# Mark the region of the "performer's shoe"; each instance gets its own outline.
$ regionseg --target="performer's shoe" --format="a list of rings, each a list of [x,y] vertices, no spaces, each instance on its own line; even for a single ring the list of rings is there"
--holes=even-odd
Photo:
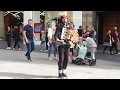
[[[58,78],[62,78],[64,76],[60,73],[59,72]]]
[[[62,73],[63,78],[64,77],[66,77],[68,76],[64,73]]]

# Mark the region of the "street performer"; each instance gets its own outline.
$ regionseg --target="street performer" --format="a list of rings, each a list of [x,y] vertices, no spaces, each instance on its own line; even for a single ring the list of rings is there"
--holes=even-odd
[[[67,23],[66,25],[67,22],[65,16],[61,16],[59,20],[59,22],[57,26],[56,27],[56,31],[54,36],[56,41],[57,43],[58,41],[57,45],[58,43],[58,52],[59,56],[58,65],[58,77],[60,78],[67,77],[66,73],[65,72],[67,67],[68,61],[69,52],[70,46],[69,40],[61,38],[62,34],[64,31],[63,32],[64,29],[62,28],[67,28]]]

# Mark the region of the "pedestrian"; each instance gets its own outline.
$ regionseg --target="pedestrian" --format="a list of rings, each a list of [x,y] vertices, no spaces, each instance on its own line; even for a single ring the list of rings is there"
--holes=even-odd
[[[6,35],[7,47],[6,49],[10,50],[11,48],[11,30],[9,26],[8,27],[8,31],[7,29]]]
[[[33,39],[34,37],[37,41],[37,39],[33,30],[33,25],[32,27],[33,23],[32,19],[29,19],[28,22],[28,24],[24,26],[24,28],[23,35],[26,43],[27,49],[27,51],[25,55],[27,57],[28,61],[33,61],[31,59],[31,55],[30,55],[33,50],[34,52],[35,48],[34,43],[34,39]]]
[[[112,38],[112,45],[110,49],[110,55],[114,55],[113,54],[112,52],[113,48],[115,48],[116,54],[117,55],[119,55],[117,48],[117,43],[120,42],[119,39],[119,35],[117,29],[117,27],[113,27],[115,28],[113,29],[111,34]]]
[[[73,57],[73,51],[76,45],[76,42],[75,41],[71,41],[70,44],[70,49],[69,54],[71,61],[72,64],[76,63],[75,62],[74,58]],[[70,29],[73,31],[75,30],[75,27],[73,22],[72,22],[68,25],[70,25],[69,28]],[[78,36],[80,35],[78,34],[77,32]],[[81,34],[81,36],[82,36],[82,35]]]
[[[105,53],[105,50],[109,47],[110,49],[112,45],[112,41],[111,30],[109,30],[108,33],[107,33],[105,38],[104,41],[105,49],[104,47],[103,53]],[[110,53],[110,50],[109,51]]]
[[[61,39],[61,35],[62,33],[63,27],[67,27],[65,26],[67,21],[66,22],[65,16],[61,16],[59,22],[60,22],[57,26],[55,34],[55,39],[58,43],[59,41],[58,52],[59,56],[58,65],[58,75],[59,73],[58,77],[60,78],[67,77],[66,72],[65,72],[67,68],[68,60],[68,56],[70,45],[69,45],[67,40],[65,40]]]
[[[88,32],[85,30],[83,30],[82,35],[82,40],[85,41],[87,37],[86,33]]]
[[[83,31],[82,26],[79,26],[79,29],[77,30],[79,37],[82,37],[82,33]]]
[[[16,25],[14,28],[13,37],[14,41],[15,41],[13,50],[15,50],[16,46],[17,45],[19,52],[21,49],[19,44],[20,36],[20,31],[18,27]]]
[[[40,51],[45,51],[46,49],[46,33],[43,29],[42,31],[41,34],[42,32],[41,39]]]
[[[46,30],[46,41],[45,39],[46,43],[46,51],[48,51],[48,30]]]
[[[93,26],[91,29],[92,35],[92,37],[96,43],[97,40],[97,33],[95,29],[94,28]]]
[[[48,59],[51,60],[53,59],[49,56],[51,56],[52,47],[53,45],[54,51],[54,60],[57,60],[57,47],[54,36],[56,28],[55,29],[55,25],[56,25],[54,20],[52,20],[49,25],[48,30],[48,40],[49,44],[48,53]]]
[[[86,34],[86,38],[88,37],[92,38],[92,33],[90,28],[88,28]],[[86,57],[89,57],[87,58],[91,57],[91,52],[87,52],[86,55]],[[87,39],[85,39],[85,40],[86,40]]]

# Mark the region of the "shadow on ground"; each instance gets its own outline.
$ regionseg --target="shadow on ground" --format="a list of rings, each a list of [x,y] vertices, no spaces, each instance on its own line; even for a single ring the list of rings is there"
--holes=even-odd
[[[58,77],[56,76],[47,76],[37,75],[33,75],[20,73],[14,73],[4,72],[0,72],[0,77],[3,77],[5,80],[8,76],[8,78],[15,79],[54,79]],[[5,77],[6,77],[6,78],[5,79]]]

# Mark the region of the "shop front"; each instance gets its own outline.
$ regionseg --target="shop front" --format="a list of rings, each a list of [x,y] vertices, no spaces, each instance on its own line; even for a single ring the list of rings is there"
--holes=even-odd
[[[76,28],[77,30],[79,26],[82,25],[82,11],[24,11],[24,25],[26,25],[28,20],[28,19],[32,19],[33,21],[33,26],[35,30],[35,33],[38,39],[38,42],[37,40],[36,44],[40,44],[40,32],[38,31],[42,30],[47,30],[47,23],[52,19],[56,17],[59,17],[60,15],[64,15],[68,17],[68,22],[74,22]],[[36,27],[38,30],[36,33]]]
[[[0,18],[1,16],[0,21],[1,21],[0,28],[0,37],[4,37],[5,39],[5,33],[7,29],[8,26],[12,27],[13,26],[18,25],[20,26],[20,30],[22,34],[23,28],[23,26],[27,24],[28,23],[28,19],[32,19],[33,21],[33,25],[35,32],[36,35],[38,39],[38,44],[40,40],[40,32],[38,31],[42,30],[46,30],[47,29],[46,25],[47,27],[47,22],[48,22],[52,19],[56,17],[59,17],[61,15],[66,15],[68,17],[68,21],[72,22],[70,21],[74,22],[76,29],[81,25],[82,25],[82,11],[0,11]]]

